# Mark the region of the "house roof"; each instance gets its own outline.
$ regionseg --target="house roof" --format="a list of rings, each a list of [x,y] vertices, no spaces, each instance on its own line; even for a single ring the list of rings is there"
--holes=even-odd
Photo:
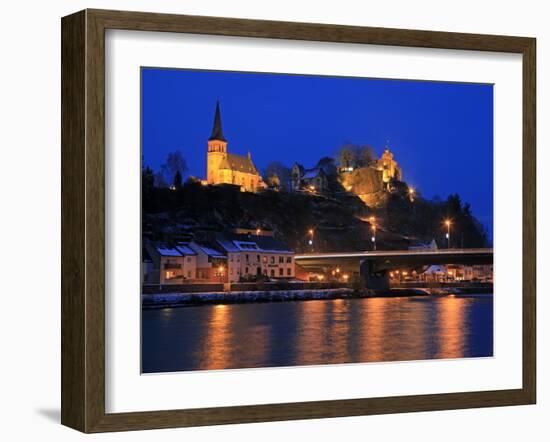
[[[310,179],[314,178],[318,176],[326,175],[323,170],[322,168],[315,168],[311,169],[306,169],[302,178],[305,179]]]
[[[284,253],[294,253],[287,245],[276,239],[270,236],[234,234],[227,234],[222,236],[219,236],[217,241],[220,245],[227,252],[254,251]]]
[[[175,257],[182,256],[182,255],[175,247],[171,247],[167,245],[161,244],[157,244],[159,245],[154,246],[156,251],[162,256]]]
[[[185,243],[179,243],[175,248],[183,255],[196,255],[196,252],[192,249]]]
[[[228,169],[246,173],[254,174],[258,174],[257,170],[250,157],[243,156],[234,154],[228,153],[225,158],[221,162],[219,168],[222,169]]]
[[[214,248],[208,244],[202,243],[193,242],[192,245],[194,249],[207,255],[213,258],[220,259],[225,259],[227,258],[224,253],[224,252]]]
[[[216,108],[213,126],[212,132],[210,136],[209,140],[214,140],[227,141],[224,136],[223,134],[220,109],[219,102],[218,100],[216,103]]]

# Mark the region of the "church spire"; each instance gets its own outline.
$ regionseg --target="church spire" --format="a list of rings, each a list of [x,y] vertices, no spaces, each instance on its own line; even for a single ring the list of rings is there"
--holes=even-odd
[[[219,101],[217,99],[216,108],[214,122],[212,132],[209,141],[212,140],[227,141],[223,135],[220,110]]]

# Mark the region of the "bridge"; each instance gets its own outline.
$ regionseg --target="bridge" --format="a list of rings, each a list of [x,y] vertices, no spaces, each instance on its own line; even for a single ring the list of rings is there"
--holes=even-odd
[[[322,253],[299,254],[295,256],[296,263],[307,270],[315,272],[327,272],[337,267],[346,272],[359,273],[366,287],[370,288],[385,289],[389,288],[389,271],[405,268],[418,268],[423,266],[451,264],[462,265],[493,264],[493,248],[473,248],[471,249],[454,249],[432,250],[427,249],[417,250],[401,250],[379,251]]]

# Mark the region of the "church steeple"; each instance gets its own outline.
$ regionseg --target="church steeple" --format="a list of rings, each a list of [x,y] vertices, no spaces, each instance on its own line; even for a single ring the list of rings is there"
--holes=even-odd
[[[221,117],[219,102],[217,99],[216,108],[214,122],[212,132],[209,141],[215,140],[222,141],[226,142],[227,141],[223,135]]]

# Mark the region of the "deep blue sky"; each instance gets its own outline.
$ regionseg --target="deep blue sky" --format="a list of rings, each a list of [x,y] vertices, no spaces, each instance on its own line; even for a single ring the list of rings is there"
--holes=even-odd
[[[205,178],[207,140],[211,132],[216,101],[219,97],[224,134],[228,141],[228,152],[243,154],[249,149],[256,166],[261,170],[273,159],[291,166],[295,160],[310,168],[323,156],[332,156],[343,143],[370,144],[379,156],[387,140],[404,172],[404,181],[416,187],[427,199],[437,195],[444,199],[451,193],[458,193],[463,201],[471,203],[473,212],[492,234],[493,208],[493,85],[354,78],[143,68],[142,73],[142,144],[144,163],[157,170],[171,151],[180,150],[187,161],[189,175]]]

